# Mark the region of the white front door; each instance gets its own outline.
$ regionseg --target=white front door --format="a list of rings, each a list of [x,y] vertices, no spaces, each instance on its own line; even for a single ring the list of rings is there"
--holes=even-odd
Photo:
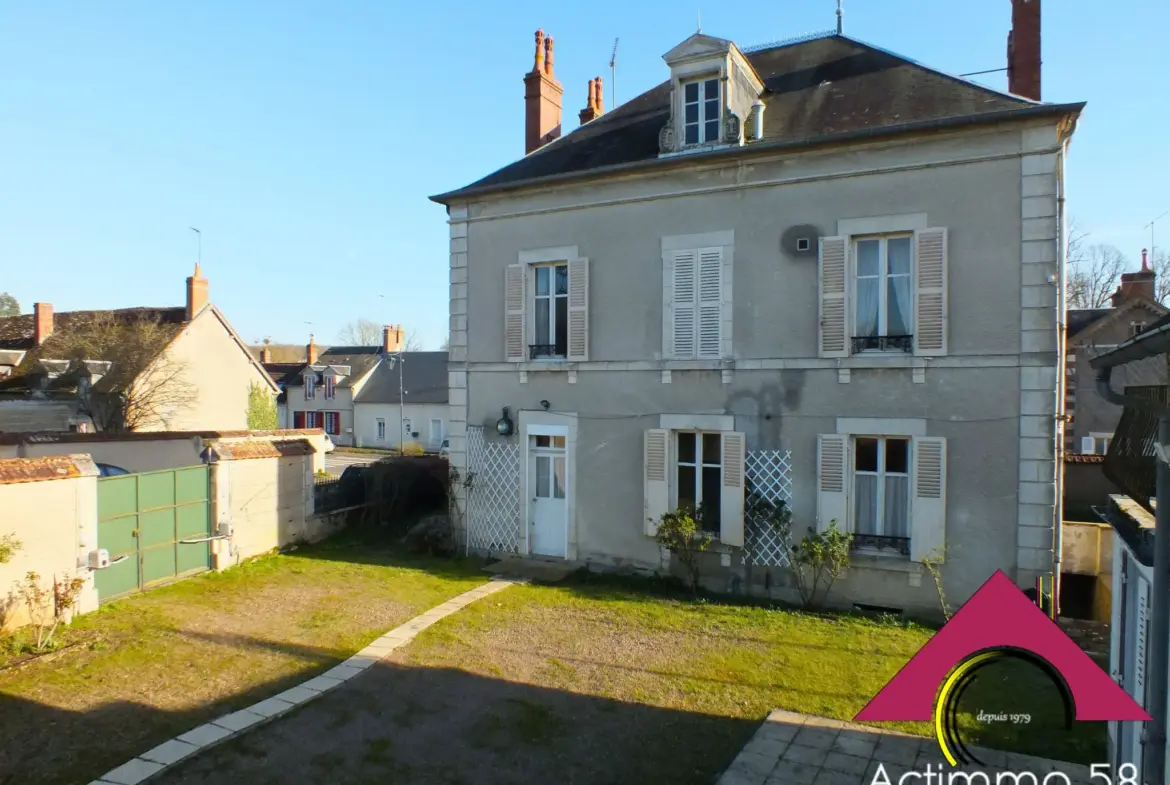
[[[443,437],[443,419],[435,418],[430,419],[430,441],[432,448],[438,448],[441,444]]]
[[[565,436],[531,436],[529,447],[529,526],[530,550],[532,554],[565,558],[567,554],[568,494]]]

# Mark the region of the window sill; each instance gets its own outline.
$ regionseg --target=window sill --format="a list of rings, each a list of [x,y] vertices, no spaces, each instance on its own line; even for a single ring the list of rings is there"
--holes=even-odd
[[[920,566],[916,563],[911,561],[908,556],[898,553],[888,553],[870,549],[851,551],[849,568],[871,569],[911,573],[920,572]]]

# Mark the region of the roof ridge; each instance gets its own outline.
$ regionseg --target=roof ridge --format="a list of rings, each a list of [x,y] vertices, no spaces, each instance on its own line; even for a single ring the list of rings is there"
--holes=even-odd
[[[746,55],[752,53],[788,46],[822,38],[832,37],[842,35],[835,30],[829,29],[795,36],[785,39],[779,39],[760,44],[739,48],[740,52]]]

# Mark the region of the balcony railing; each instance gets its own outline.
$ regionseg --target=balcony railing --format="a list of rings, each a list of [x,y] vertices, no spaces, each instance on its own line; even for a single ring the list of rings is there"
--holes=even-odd
[[[860,336],[852,338],[852,349],[854,354],[869,350],[887,351],[892,350],[900,350],[908,353],[913,351],[913,335],[893,335],[891,336]]]
[[[892,550],[904,555],[910,556],[910,538],[853,533],[852,538],[852,549],[881,550]]]
[[[529,347],[529,358],[533,360],[538,359],[559,359],[564,357],[564,350],[558,351],[558,347],[554,344],[531,344]]]

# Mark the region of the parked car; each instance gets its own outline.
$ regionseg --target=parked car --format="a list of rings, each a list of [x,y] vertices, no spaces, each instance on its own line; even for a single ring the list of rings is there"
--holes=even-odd
[[[96,465],[99,471],[101,477],[119,476],[132,474],[129,471],[121,467],[109,464],[97,463]]]

